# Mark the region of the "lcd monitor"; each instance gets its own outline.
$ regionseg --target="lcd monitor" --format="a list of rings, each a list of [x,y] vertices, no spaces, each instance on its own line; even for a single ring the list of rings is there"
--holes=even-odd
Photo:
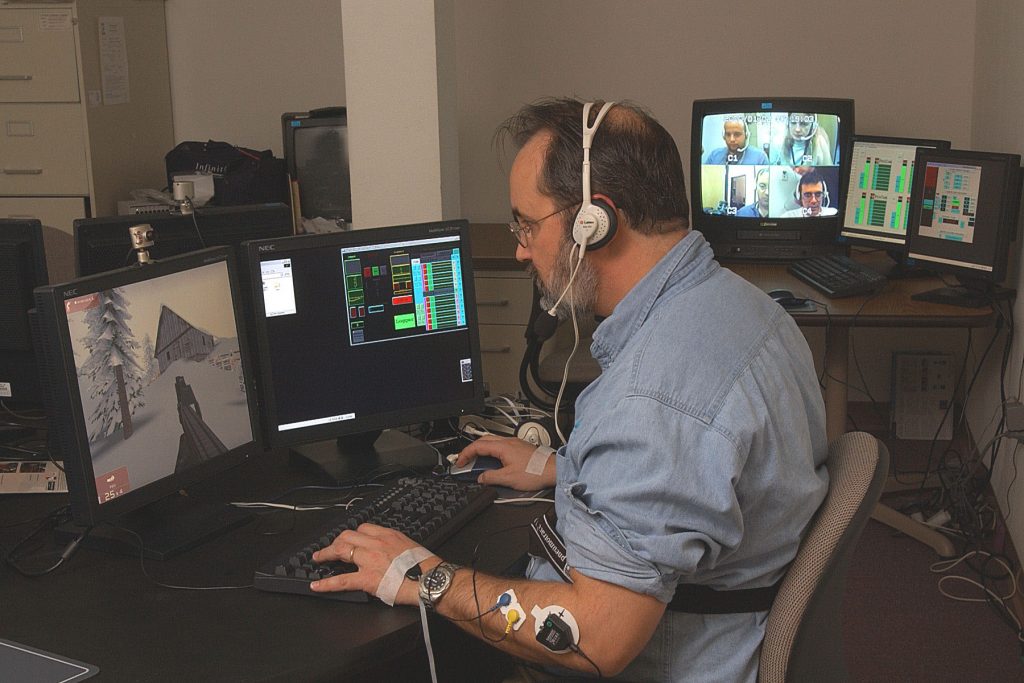
[[[852,140],[850,154],[846,156],[847,198],[839,240],[847,244],[885,250],[897,264],[888,275],[893,278],[907,271],[906,254],[906,237],[908,220],[913,210],[910,204],[916,150],[920,148],[948,150],[951,143],[941,140],[855,135]]]
[[[720,260],[744,259],[786,261],[839,251],[835,241],[846,193],[843,165],[854,129],[854,101],[846,99],[779,98],[740,98],[693,101],[691,164],[693,227],[703,233]]]
[[[437,462],[436,453],[394,428],[481,411],[484,397],[467,222],[458,220],[256,241],[248,244],[249,269],[253,289],[255,342],[259,351],[261,416],[268,445],[287,446],[339,482],[351,479],[381,464],[396,462]]]
[[[74,523],[69,532],[90,530],[87,540],[107,549],[139,552],[139,541],[123,528],[138,534],[146,556],[162,558],[184,550],[246,519],[223,504],[202,505],[189,496],[173,495],[182,490],[209,484],[213,476],[255,454],[259,444],[252,377],[233,254],[222,247],[37,289],[34,293],[39,322],[36,342],[46,360],[47,408],[50,417],[54,457],[64,463]]]
[[[33,307],[33,289],[48,283],[42,229],[39,220],[0,219],[0,329],[0,402],[10,410],[42,407],[42,397],[35,353],[33,348],[30,330],[29,310]]]
[[[911,201],[914,211],[908,224],[907,241],[908,256],[938,271],[955,275],[961,284],[913,295],[914,299],[971,307],[988,305],[1008,292],[997,287],[1005,276],[1010,241],[1014,239],[1021,201],[1020,155],[962,150],[942,150],[919,148],[915,157],[915,172]]]
[[[132,226],[146,223],[154,227],[155,243],[149,250],[154,260],[215,246],[227,246],[238,247],[243,241],[288,235],[293,233],[291,210],[281,202],[251,205],[196,208],[193,215],[165,214],[142,216],[119,216],[74,220],[74,230],[77,276],[86,276],[132,265],[135,261],[128,229]]]
[[[352,205],[349,164],[347,114],[346,107],[330,107],[304,112],[290,112],[282,115],[283,147],[297,216],[296,221],[299,233],[320,233],[343,229],[352,222]]]

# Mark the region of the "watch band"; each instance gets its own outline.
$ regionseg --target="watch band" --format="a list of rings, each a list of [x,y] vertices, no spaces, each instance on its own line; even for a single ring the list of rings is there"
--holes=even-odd
[[[421,601],[428,610],[434,611],[437,604],[451,587],[455,573],[461,566],[443,561],[419,578],[419,596]]]

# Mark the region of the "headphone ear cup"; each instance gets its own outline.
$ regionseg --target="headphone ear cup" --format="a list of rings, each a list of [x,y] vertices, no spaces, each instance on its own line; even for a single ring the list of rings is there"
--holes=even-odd
[[[538,419],[526,420],[516,425],[514,435],[518,438],[528,442],[536,446],[552,446],[553,439],[552,435],[556,433],[553,421],[547,417]]]
[[[575,243],[581,245],[585,244],[588,251],[595,250],[609,243],[613,238],[617,229],[617,221],[614,209],[606,201],[599,199],[593,199],[589,204],[584,206],[577,215],[573,225],[572,234]]]

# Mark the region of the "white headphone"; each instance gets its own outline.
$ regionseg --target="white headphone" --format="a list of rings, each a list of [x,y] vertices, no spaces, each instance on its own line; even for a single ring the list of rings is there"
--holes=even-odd
[[[594,103],[588,103],[584,105],[582,118],[583,126],[582,205],[574,220],[572,231],[573,242],[578,249],[578,256],[567,285],[551,308],[546,312],[554,317],[559,305],[566,295],[571,291],[572,285],[586,251],[600,248],[611,241],[616,232],[617,222],[613,208],[606,202],[600,199],[593,199],[591,194],[590,153],[593,137],[606,114],[614,106],[615,102],[606,102],[599,111],[592,126],[588,125],[589,115]]]
[[[593,137],[608,111],[614,106],[615,102],[606,102],[599,111],[592,125],[588,125],[589,115],[594,103],[584,104],[582,119],[583,127],[582,206],[575,218],[572,230],[573,241],[580,247],[579,259],[582,259],[584,251],[596,249],[608,243],[614,235],[616,227],[615,215],[612,207],[600,199],[594,200],[591,194],[590,153]]]

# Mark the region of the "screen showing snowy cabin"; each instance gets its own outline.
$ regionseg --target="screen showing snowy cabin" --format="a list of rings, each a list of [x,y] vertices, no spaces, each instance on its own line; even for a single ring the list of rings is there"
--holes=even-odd
[[[238,335],[226,264],[220,262],[66,300],[65,306],[99,501],[103,503],[155,481],[194,466],[253,440],[240,356]]]

